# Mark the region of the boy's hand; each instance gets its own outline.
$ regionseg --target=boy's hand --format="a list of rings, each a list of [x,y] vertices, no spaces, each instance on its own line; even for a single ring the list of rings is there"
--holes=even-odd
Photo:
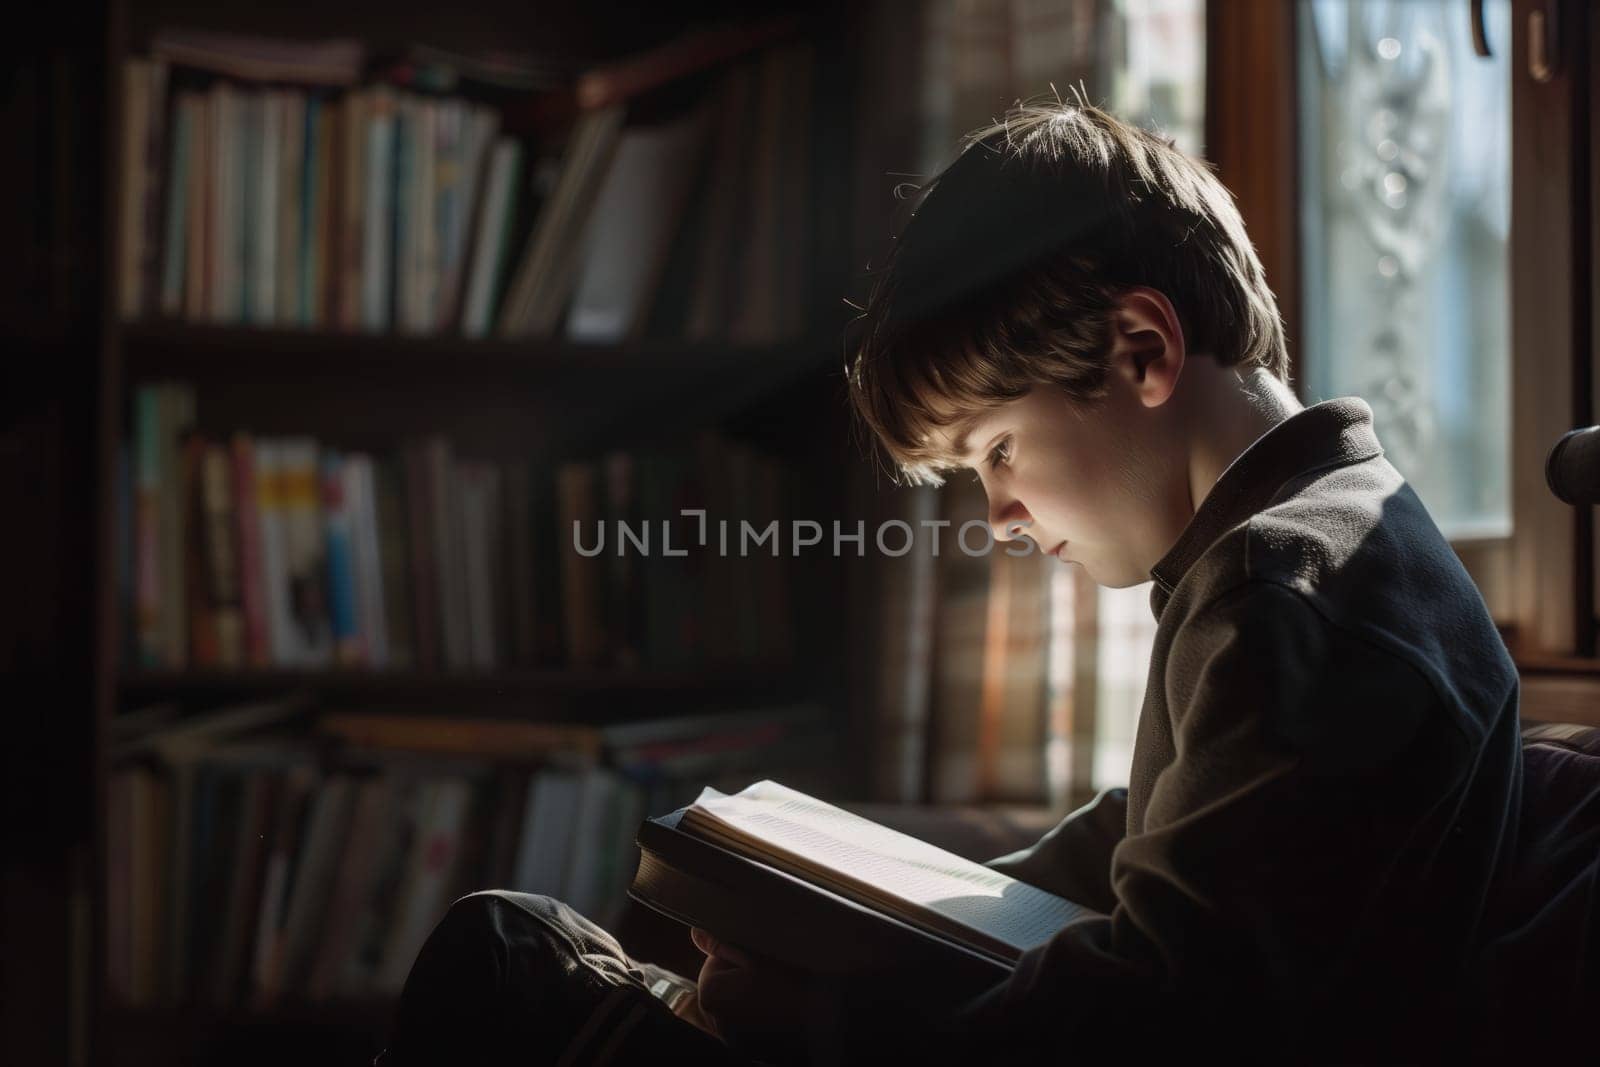
[[[775,1063],[805,1062],[809,1031],[834,1025],[841,1005],[831,989],[814,977],[719,941],[702,928],[691,929],[691,940],[706,957],[698,978],[698,1011],[711,1025],[711,1031],[728,1044],[753,1057]]]

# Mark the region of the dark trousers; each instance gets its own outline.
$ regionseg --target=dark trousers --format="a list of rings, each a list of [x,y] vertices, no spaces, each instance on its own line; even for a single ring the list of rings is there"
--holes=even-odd
[[[423,946],[404,986],[390,1045],[377,1062],[380,1067],[417,1067],[421,1065],[578,1065],[690,1063],[747,1067],[753,1062],[672,1011],[670,1004],[693,983],[664,969],[631,959],[610,934],[560,901],[546,896],[492,890],[458,899]]]

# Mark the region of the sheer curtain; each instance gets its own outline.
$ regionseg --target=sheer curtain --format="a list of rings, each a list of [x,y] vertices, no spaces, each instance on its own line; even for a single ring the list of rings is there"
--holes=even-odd
[[[952,535],[965,523],[986,518],[984,495],[974,476],[964,473],[939,489],[908,489],[891,494],[891,514],[913,523],[943,519],[947,534],[936,558],[923,543],[908,557],[879,561],[885,609],[876,703],[875,791],[883,799],[945,803],[1010,802],[1069,808],[1107,786],[1126,784],[1154,629],[1147,585],[1120,590],[1098,589],[1079,568],[1035,555],[1014,558],[1002,549],[973,558],[956,549]],[[907,5],[895,5],[898,29],[919,28],[914,118],[918,172],[931,175],[951,159],[963,133],[999,117],[1013,101],[1075,86],[1125,119],[1160,130],[1187,152],[1201,152],[1204,88],[1204,0],[924,0],[911,21]]]
[[[1306,286],[1303,361],[1308,402],[1353,393],[1370,402],[1389,459],[1405,475],[1447,535],[1458,540],[1504,537],[1510,533],[1510,345],[1508,251],[1510,213],[1510,2],[1489,0],[1483,13],[1493,56],[1474,54],[1468,4],[1423,4],[1400,0],[1300,0],[1298,57],[1301,146],[1301,228]]]

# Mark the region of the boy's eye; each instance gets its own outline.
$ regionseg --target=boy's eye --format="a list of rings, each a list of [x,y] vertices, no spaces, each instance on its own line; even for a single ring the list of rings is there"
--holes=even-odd
[[[1010,458],[1011,440],[1008,436],[998,443],[991,451],[988,457],[988,465],[992,470]]]

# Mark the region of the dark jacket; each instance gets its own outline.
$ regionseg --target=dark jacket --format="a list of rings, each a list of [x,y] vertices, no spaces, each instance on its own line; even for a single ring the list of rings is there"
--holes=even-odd
[[[1173,548],[1153,569],[1152,607],[1158,624],[1128,789],[1103,795],[1029,849],[991,862],[996,868],[1105,912],[1075,923],[1025,957],[1011,979],[965,1011],[951,1028],[991,1054],[1042,1049],[1126,1058],[1143,1050],[1224,1051],[1238,1059],[1349,1061],[1447,1059],[1471,1048],[1479,949],[1490,934],[1489,901],[1514,837],[1521,780],[1517,673],[1476,587],[1410,487],[1383,455],[1365,402],[1346,397],[1306,408],[1261,437],[1224,471]]]

